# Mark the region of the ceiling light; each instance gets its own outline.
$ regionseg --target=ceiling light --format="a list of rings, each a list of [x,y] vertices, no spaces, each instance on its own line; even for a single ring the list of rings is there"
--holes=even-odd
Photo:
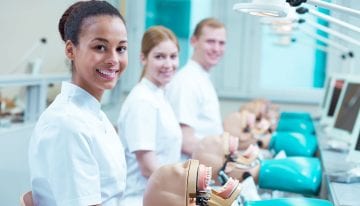
[[[277,18],[271,17],[267,17],[261,18],[260,22],[263,24],[267,25],[271,24],[274,25],[286,25],[291,24],[295,22],[299,19],[298,15],[296,12],[294,7],[290,7],[288,11],[288,12],[287,16],[279,18],[278,16]]]
[[[259,16],[278,17],[284,17],[287,15],[289,6],[284,0],[252,0],[251,2],[247,3],[240,3],[234,4],[233,9],[237,11],[247,13],[253,15]]]

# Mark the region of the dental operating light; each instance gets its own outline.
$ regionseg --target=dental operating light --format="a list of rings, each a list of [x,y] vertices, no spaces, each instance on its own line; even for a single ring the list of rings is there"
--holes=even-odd
[[[360,17],[360,11],[346,7],[338,5],[324,1],[318,0],[286,0],[286,2],[290,5],[294,7],[300,6],[303,3],[307,3],[316,6],[318,6],[332,10],[334,10],[342,12],[359,17]]]
[[[351,57],[353,56],[352,50],[351,52],[350,49],[338,43],[328,39],[318,34],[311,32],[310,31],[303,28],[299,28],[299,30],[311,37],[322,42],[326,44],[342,51],[346,53]]]
[[[343,56],[344,59],[346,56],[353,57],[353,52],[348,48],[336,42],[317,34],[315,34],[307,30],[301,29],[304,33],[313,38],[339,50],[345,53],[341,56]],[[292,32],[293,28],[299,29],[297,28],[299,27],[294,27],[294,23],[286,24],[279,24],[275,23],[275,25],[271,25],[271,29],[273,30],[275,34],[277,34],[281,36],[290,36]],[[323,29],[321,26],[321,29],[315,24],[317,23],[313,23],[311,24],[316,25],[315,28],[319,28],[318,29],[328,33],[331,34],[337,34],[333,36],[337,36],[343,38],[343,40],[356,44],[360,44],[358,41],[347,36],[341,34],[337,32],[334,32],[330,29]],[[308,22],[308,20],[300,19],[299,19],[297,22],[300,24],[305,22],[305,21],[309,23],[309,26],[311,22],[312,21]],[[288,29],[289,26],[291,26],[291,30]],[[289,37],[289,44],[291,39]]]
[[[299,6],[303,3],[307,2],[306,3],[317,6],[346,13],[360,18],[360,11],[355,9],[350,8],[338,5],[333,3],[329,3],[325,1],[315,0],[253,0],[248,3],[238,3],[234,4],[233,9],[237,11],[259,16],[278,17],[285,17],[287,14],[290,6],[295,7]]]
[[[360,33],[360,28],[351,24],[345,22],[331,16],[323,14],[323,13],[311,9],[303,8],[305,7],[300,7],[296,9],[296,11],[298,14],[302,14],[309,13],[315,16],[325,20],[331,23],[333,23],[346,28],[353,31]]]
[[[299,30],[303,32],[305,34],[315,39],[324,43],[329,46],[339,50],[343,52],[343,53],[341,56],[341,58],[345,60],[347,57],[351,58],[347,61],[348,63],[348,65],[343,65],[343,69],[345,72],[345,68],[349,69],[348,73],[353,73],[355,68],[354,62],[353,59],[354,55],[352,51],[348,48],[338,43],[328,39],[318,34],[311,32],[310,31],[303,28],[299,28]]]
[[[261,16],[280,17],[284,17],[287,15],[289,6],[285,1],[286,0],[252,0],[251,2],[247,3],[240,3],[234,4],[233,9],[240,12],[247,13],[252,15]]]
[[[306,22],[309,25],[317,29],[325,32],[329,34],[345,41],[355,45],[358,46],[360,46],[360,41],[357,40],[334,30],[320,24],[307,19],[300,19],[299,18],[298,23],[301,24]]]

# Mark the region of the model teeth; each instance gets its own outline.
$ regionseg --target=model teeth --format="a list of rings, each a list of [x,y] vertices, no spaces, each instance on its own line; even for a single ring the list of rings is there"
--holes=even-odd
[[[234,191],[237,187],[238,184],[238,180],[237,180],[230,178],[229,179],[217,192],[218,195],[225,199],[229,198]]]
[[[198,191],[205,191],[209,190],[209,186],[211,181],[212,174],[212,170],[211,167],[207,167],[203,165],[199,165],[198,174],[198,181],[197,183],[198,187]]]
[[[212,175],[212,168],[210,167],[206,167],[206,187],[208,188],[210,184]]]

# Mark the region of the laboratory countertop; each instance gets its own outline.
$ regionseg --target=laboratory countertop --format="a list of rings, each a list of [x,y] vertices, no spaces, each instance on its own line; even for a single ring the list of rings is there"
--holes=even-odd
[[[346,161],[347,152],[343,152],[335,151],[326,149],[326,143],[328,138],[323,129],[320,125],[316,125],[316,129],[319,146],[319,156],[320,156],[323,168],[324,178],[323,180],[328,194],[328,199],[332,201],[335,206],[360,206],[360,182],[356,183],[341,183],[335,182],[331,180],[330,175],[339,172],[345,172],[355,167],[355,165],[351,163]]]

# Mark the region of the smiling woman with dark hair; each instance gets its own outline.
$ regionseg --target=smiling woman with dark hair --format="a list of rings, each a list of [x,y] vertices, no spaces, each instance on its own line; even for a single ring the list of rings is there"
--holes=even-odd
[[[59,31],[65,43],[65,55],[71,60],[72,70],[72,82],[63,82],[61,92],[54,101],[44,112],[39,119],[30,140],[29,157],[31,176],[31,182],[34,204],[46,206],[55,205],[77,206],[82,205],[118,205],[125,187],[126,167],[123,148],[114,128],[102,110],[100,102],[104,91],[114,87],[119,77],[125,69],[128,61],[127,48],[127,32],[124,20],[118,11],[106,1],[82,1],[71,5],[62,16],[59,23]]]

